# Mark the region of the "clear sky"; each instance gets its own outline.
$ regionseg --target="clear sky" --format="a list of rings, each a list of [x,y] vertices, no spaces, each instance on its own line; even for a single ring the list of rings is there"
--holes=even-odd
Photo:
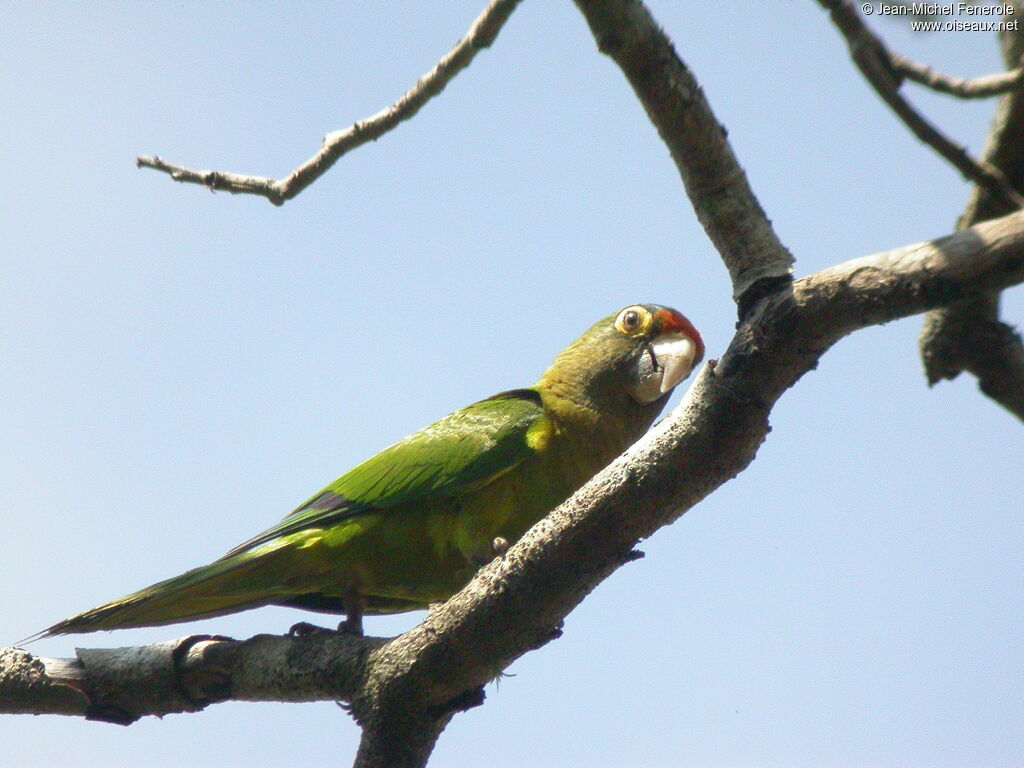
[[[0,644],[10,643],[67,616],[207,561],[266,527],[359,460],[458,407],[500,390],[532,383],[555,354],[595,320],[631,302],[652,301],[677,306],[703,331],[711,358],[725,350],[735,319],[726,272],[696,222],[667,152],[613,63],[599,55],[582,18],[568,0],[527,0],[493,46],[408,125],[345,158],[312,188],[279,210],[260,198],[215,194],[133,167],[136,154],[155,154],[193,166],[280,176],[308,157],[325,133],[366,117],[397,98],[465,32],[484,0],[364,2],[2,2],[0,6],[0,286],[0,497],[3,512]],[[648,557],[619,571],[567,619],[564,638],[517,662],[481,708],[456,717],[434,753],[437,766],[1017,766],[1024,751],[1024,483],[1022,426],[976,391],[972,378],[927,389],[915,348],[920,320],[914,317],[843,340],[775,408],[772,433],[752,468],[642,546]],[[651,6],[702,83],[801,275],[853,257],[948,233],[964,205],[969,186],[896,123],[852,68],[843,43],[812,0],[652,1]],[[230,704],[124,728],[69,718],[0,717],[0,766],[347,766],[359,731],[335,705]],[[191,625],[49,640],[31,647],[42,656],[70,656],[74,646],[132,645],[203,631],[245,637],[318,617],[286,609],[265,609]],[[916,36],[892,19],[873,22],[897,49],[961,77],[1000,68],[991,35],[963,31]],[[994,106],[911,94],[917,104],[977,154]],[[400,633],[423,614],[366,620],[372,634]],[[1004,298],[1007,318],[1024,320],[1024,291]]]

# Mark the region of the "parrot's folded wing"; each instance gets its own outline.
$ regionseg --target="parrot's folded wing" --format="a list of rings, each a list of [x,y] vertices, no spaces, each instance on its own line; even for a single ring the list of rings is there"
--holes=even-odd
[[[223,558],[228,558],[278,538],[307,529],[330,527],[359,514],[383,510],[412,501],[454,496],[483,486],[512,469],[539,449],[551,428],[537,390],[520,389],[501,393],[456,412],[391,446],[352,470],[297,508],[278,524],[230,551]]]

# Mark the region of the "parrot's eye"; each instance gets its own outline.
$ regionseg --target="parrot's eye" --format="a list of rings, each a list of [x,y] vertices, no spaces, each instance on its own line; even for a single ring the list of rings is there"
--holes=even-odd
[[[616,319],[614,324],[616,329],[625,335],[632,336],[640,335],[648,331],[654,318],[649,311],[640,306],[632,306],[621,311]]]

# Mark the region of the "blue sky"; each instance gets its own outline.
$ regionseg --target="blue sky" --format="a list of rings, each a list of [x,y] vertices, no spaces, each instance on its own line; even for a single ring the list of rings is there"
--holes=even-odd
[[[599,317],[638,300],[676,305],[702,330],[712,358],[728,344],[735,317],[726,272],[698,226],[666,151],[613,63],[598,54],[584,22],[570,2],[525,1],[494,46],[409,124],[344,158],[329,175],[280,210],[260,199],[209,193],[133,167],[136,154],[153,154],[198,167],[280,176],[312,154],[324,133],[368,116],[398,97],[463,34],[483,2],[1,3],[0,220],[1,498],[5,515],[0,643],[9,643],[74,613],[210,560],[273,522],[343,471],[409,432],[492,392],[532,383],[556,353]],[[1024,750],[1024,587],[1020,424],[976,392],[969,377],[927,390],[916,353],[917,318],[844,339],[778,404],[770,438],[749,470],[642,546],[648,557],[617,572],[567,619],[565,637],[516,663],[483,707],[457,717],[440,741],[433,764],[448,766],[1012,766]],[[895,122],[851,67],[842,41],[810,0],[661,2],[650,5],[703,85],[800,273],[948,232],[968,197],[968,185]],[[2,717],[0,766],[344,765],[354,753],[359,731],[334,705],[233,704],[122,728],[67,718]],[[896,20],[873,21],[896,49],[960,77],[998,70],[995,42],[979,32],[912,35]],[[74,646],[131,645],[203,631],[240,636],[283,631],[303,613],[265,609],[191,625],[49,640],[31,647],[42,656],[70,656]],[[962,103],[912,91],[913,101],[976,154],[983,144],[994,103]],[[371,634],[399,633],[422,616],[367,619]],[[1007,319],[1024,319],[1024,292],[1003,298]]]

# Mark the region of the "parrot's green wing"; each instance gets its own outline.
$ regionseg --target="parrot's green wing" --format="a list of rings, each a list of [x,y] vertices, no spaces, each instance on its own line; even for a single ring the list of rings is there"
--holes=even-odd
[[[515,467],[538,449],[550,429],[538,391],[531,389],[519,389],[499,394],[456,412],[391,446],[346,474],[296,509],[278,524],[227,553],[225,559],[276,539],[311,528],[328,528],[365,512],[386,510],[410,502],[453,497],[483,486]]]

